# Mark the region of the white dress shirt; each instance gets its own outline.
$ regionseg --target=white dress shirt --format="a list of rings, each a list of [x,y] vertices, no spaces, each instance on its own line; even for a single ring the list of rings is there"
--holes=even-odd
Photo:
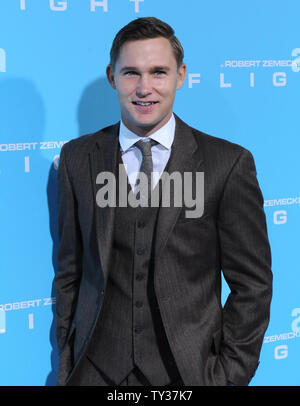
[[[175,128],[176,122],[173,114],[166,124],[154,133],[147,137],[140,137],[127,128],[121,120],[119,134],[119,139],[122,159],[126,169],[128,178],[133,191],[136,182],[137,174],[140,169],[142,161],[142,152],[133,144],[142,139],[145,143],[152,139],[159,142],[151,148],[152,154],[154,188],[157,183],[169,159],[171,153],[171,149],[175,134]]]

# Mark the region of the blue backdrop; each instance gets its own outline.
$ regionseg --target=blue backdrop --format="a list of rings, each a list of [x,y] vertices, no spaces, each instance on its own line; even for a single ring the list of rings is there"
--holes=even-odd
[[[259,182],[265,199],[265,208],[273,257],[274,287],[270,324],[264,339],[259,368],[250,385],[299,385],[300,326],[299,271],[299,232],[300,226],[299,151],[300,25],[300,3],[293,0],[270,1],[164,0],[64,0],[1,0],[0,5],[0,237],[0,385],[54,385],[56,381],[58,355],[55,337],[55,295],[53,279],[56,266],[57,236],[56,177],[61,147],[67,141],[120,120],[116,93],[106,83],[105,72],[111,43],[116,32],[131,20],[143,16],[155,16],[169,22],[174,28],[185,49],[188,76],[183,88],[178,93],[174,111],[185,121],[204,132],[238,143],[251,150],[255,158]],[[224,284],[224,301],[228,292]]]

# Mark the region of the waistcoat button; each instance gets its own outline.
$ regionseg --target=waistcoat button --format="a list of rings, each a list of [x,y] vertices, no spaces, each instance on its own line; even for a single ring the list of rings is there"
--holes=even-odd
[[[138,255],[143,255],[145,253],[145,249],[143,248],[138,248],[136,252],[137,252]]]
[[[135,305],[137,308],[141,308],[143,306],[143,302],[141,301],[137,301],[136,300]]]
[[[134,330],[136,334],[137,333],[138,334],[142,332],[143,331],[143,327],[139,326],[136,326]]]

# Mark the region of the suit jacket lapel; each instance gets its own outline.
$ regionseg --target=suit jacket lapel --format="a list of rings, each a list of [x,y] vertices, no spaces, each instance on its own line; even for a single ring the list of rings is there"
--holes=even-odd
[[[174,141],[172,146],[172,150],[168,164],[167,172],[170,174],[176,171],[180,172],[183,180],[183,172],[192,172],[201,171],[201,166],[203,163],[203,157],[191,128],[187,125],[175,115],[176,121],[176,125]],[[161,207],[159,211],[155,243],[155,259],[159,256],[167,241],[169,235],[176,222],[182,208],[183,207],[172,207],[173,196],[172,195],[170,200],[171,204],[171,207]]]
[[[98,174],[105,171],[114,174],[116,180],[117,161],[117,157],[119,142],[118,144],[119,123],[103,131],[97,138],[94,149],[90,154],[92,181],[94,193],[94,198],[96,233],[101,263],[105,279],[107,279],[107,275],[109,267],[109,263],[113,239],[115,207],[110,207],[108,206],[100,208],[96,202],[96,195],[98,190],[104,185],[96,184],[96,179]]]

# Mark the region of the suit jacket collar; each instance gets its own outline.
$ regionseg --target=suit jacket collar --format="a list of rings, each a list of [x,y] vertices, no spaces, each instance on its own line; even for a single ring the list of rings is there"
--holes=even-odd
[[[174,114],[176,121],[175,137],[173,142],[171,155],[168,164],[168,174],[177,171],[183,175],[184,172],[194,172],[198,170],[203,162],[202,152],[194,135],[192,128],[183,122],[178,116]],[[117,161],[119,144],[118,140],[119,128],[120,122],[112,126],[107,128],[96,134],[96,141],[90,154],[91,171],[92,181],[95,197],[100,187],[96,183],[97,175],[101,172],[106,171],[112,173],[116,176],[116,172],[118,168]],[[98,245],[101,263],[105,279],[110,265],[110,255],[112,251],[114,223],[115,212],[114,207],[109,207],[99,208],[95,201],[95,216]],[[180,213],[182,207],[162,207],[159,211],[155,243],[155,259],[159,256],[163,249]]]

